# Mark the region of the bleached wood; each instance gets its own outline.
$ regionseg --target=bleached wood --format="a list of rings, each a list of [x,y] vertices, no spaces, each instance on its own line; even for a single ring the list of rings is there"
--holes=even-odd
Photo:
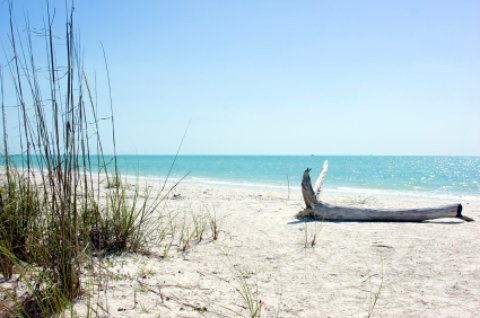
[[[357,208],[333,205],[320,202],[315,195],[312,187],[309,173],[312,169],[307,169],[304,173],[302,183],[302,191],[305,202],[307,206],[305,210],[301,211],[297,214],[297,218],[306,218],[322,220],[347,221],[380,221],[403,222],[418,222],[435,219],[444,218],[458,218],[467,221],[473,221],[473,219],[462,215],[462,204],[453,204],[431,208],[399,210],[386,210],[366,208]]]
[[[324,181],[328,170],[328,160],[325,160],[323,166],[322,170],[316,182],[315,183],[315,189],[314,187],[315,195],[316,197],[318,202],[321,202],[321,193],[323,186]]]

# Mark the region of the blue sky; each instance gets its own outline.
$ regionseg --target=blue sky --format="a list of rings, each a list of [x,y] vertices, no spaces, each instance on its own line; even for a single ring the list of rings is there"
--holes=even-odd
[[[119,154],[169,154],[175,152],[187,124],[191,123],[182,150],[183,154],[281,154],[480,155],[480,1],[136,1],[103,1],[83,0],[76,4],[76,25],[80,34],[87,72],[97,75],[100,101],[105,101],[104,111],[108,114],[107,94],[101,42],[105,48],[111,73]],[[42,27],[46,2],[14,0],[18,24],[23,25],[23,12],[27,12],[33,24]],[[3,0],[0,4],[0,40],[7,45],[8,7]],[[62,16],[64,0],[51,2],[58,10],[58,33],[63,31]]]

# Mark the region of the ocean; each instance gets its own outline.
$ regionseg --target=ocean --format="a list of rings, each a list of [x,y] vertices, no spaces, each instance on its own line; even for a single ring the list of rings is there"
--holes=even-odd
[[[329,194],[344,194],[364,196],[387,196],[421,198],[432,200],[480,202],[480,157],[397,156],[280,156],[210,155],[181,155],[177,157],[170,155],[118,155],[119,169],[122,175],[151,179],[164,179],[173,165],[170,176],[171,180],[176,180],[188,174],[183,182],[205,185],[266,188],[282,191],[299,188],[303,172],[307,168],[313,168],[311,173],[314,182],[322,168],[324,160],[329,160],[329,168],[324,185],[324,193]],[[106,156],[112,168],[111,157]],[[15,157],[18,165],[20,157]]]

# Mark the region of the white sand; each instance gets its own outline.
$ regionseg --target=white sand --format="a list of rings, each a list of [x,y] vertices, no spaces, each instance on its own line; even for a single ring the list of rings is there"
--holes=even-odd
[[[303,208],[303,200],[297,191],[288,201],[286,193],[267,192],[256,189],[211,188],[183,185],[172,192],[181,195],[179,199],[169,199],[161,210],[182,215],[216,213],[221,229],[219,240],[213,241],[209,236],[183,253],[172,247],[166,259],[153,255],[148,256],[130,254],[110,257],[103,261],[111,276],[106,285],[100,284],[100,294],[96,293],[95,299],[101,306],[96,307],[98,316],[119,317],[230,317],[249,316],[249,312],[240,292],[242,284],[238,271],[247,272],[246,281],[254,296],[261,300],[261,317],[367,317],[377,297],[372,315],[379,317],[477,317],[480,313],[480,221],[467,223],[454,218],[422,223],[377,223],[295,222],[294,214]],[[355,205],[367,204],[394,208],[435,205],[439,203],[405,201],[381,201],[370,198],[366,202],[361,198],[326,197],[327,202]],[[465,215],[480,220],[480,206],[463,203]],[[73,307],[83,317],[87,297],[83,296]],[[315,232],[316,236],[315,246],[305,248],[305,236],[310,244]],[[162,249],[151,248],[161,255]]]

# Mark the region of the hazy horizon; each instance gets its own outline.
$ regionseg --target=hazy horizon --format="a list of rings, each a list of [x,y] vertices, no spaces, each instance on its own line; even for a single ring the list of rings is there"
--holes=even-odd
[[[231,153],[233,154],[207,153],[181,153],[181,151],[178,155],[174,153],[117,153],[116,156],[160,156],[169,157],[182,156],[186,157],[193,156],[217,156],[221,157],[238,156],[238,157],[243,156],[247,157],[251,156],[266,157],[308,157],[312,156],[317,157],[388,157],[466,157],[479,158],[480,155],[439,155],[431,154],[433,155],[410,154],[386,154],[388,155],[380,154],[324,154],[320,153],[310,154],[257,154],[253,153],[239,154]],[[10,153],[9,156],[21,156],[21,153]],[[112,156],[113,158],[114,153],[104,153],[103,156]],[[95,156],[99,154],[95,152],[90,152],[90,155]],[[33,153],[32,156],[36,156]]]

